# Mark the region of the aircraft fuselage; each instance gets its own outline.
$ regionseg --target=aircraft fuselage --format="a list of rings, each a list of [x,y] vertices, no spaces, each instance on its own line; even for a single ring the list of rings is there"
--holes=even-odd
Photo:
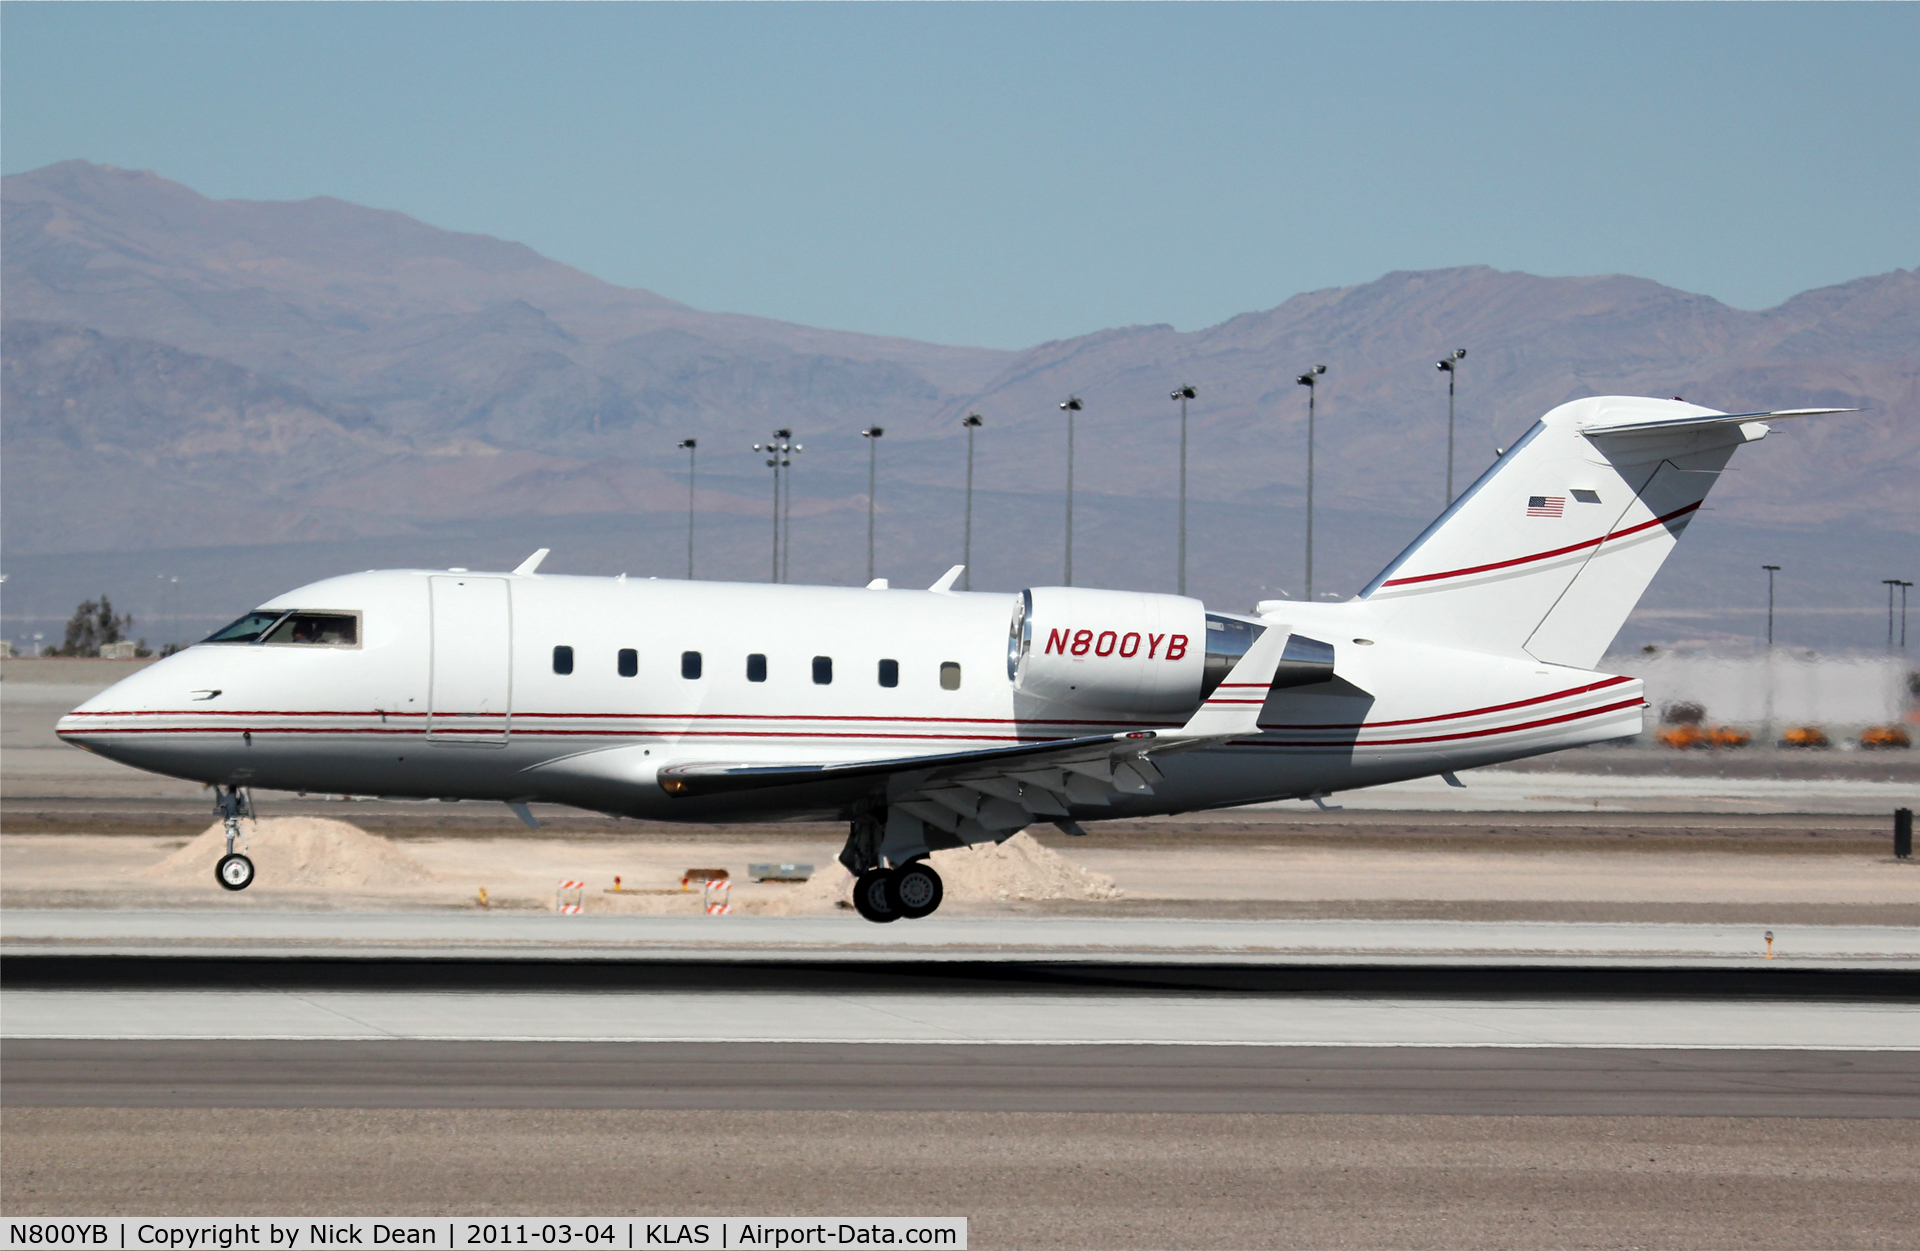
[[[845,789],[795,787],[676,798],[657,783],[660,768],[690,761],[768,762],[886,760],[1182,725],[1201,698],[1147,712],[1081,703],[1065,685],[1038,693],[1010,677],[1009,626],[1019,595],[431,571],[381,571],[329,579],[264,604],[260,612],[299,611],[353,618],[351,644],[274,640],[199,644],[136,673],[61,720],[63,739],[142,769],[218,785],[326,793],[556,803],[647,819],[711,822],[847,817]],[[1152,791],[1068,805],[1072,820],[1165,813],[1327,793],[1485,764],[1633,734],[1641,728],[1641,686],[1636,679],[1393,638],[1378,627],[1369,604],[1287,605],[1283,628],[1332,646],[1332,678],[1270,693],[1256,735],[1166,759]],[[1086,620],[1031,645],[1068,674],[1127,656],[1150,679],[1161,664],[1198,674],[1208,628],[1194,600],[1194,629]],[[1281,619],[1213,618],[1270,627]]]

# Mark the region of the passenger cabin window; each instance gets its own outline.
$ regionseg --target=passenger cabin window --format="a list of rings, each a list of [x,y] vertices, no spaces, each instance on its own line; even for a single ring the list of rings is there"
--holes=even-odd
[[[891,659],[881,659],[878,665],[878,682],[881,687],[888,688],[896,688],[899,683],[899,666],[897,660]]]
[[[619,676],[630,678],[636,676],[638,670],[637,649],[619,649],[617,656],[617,669]]]
[[[702,654],[697,651],[684,651],[681,658],[681,672],[683,679],[693,680],[701,678],[702,668]]]
[[[554,674],[569,675],[574,671],[574,652],[572,646],[554,646],[552,653],[552,666]]]
[[[815,656],[812,662],[812,679],[814,684],[821,685],[831,684],[833,680],[833,662],[831,657],[823,656]]]
[[[758,683],[766,681],[767,673],[767,663],[765,654],[750,654],[746,661],[746,675],[748,681]]]
[[[256,643],[270,628],[288,614],[283,610],[256,610],[202,640],[207,643]]]
[[[943,662],[940,667],[940,685],[942,689],[951,691],[961,689],[961,665],[957,662]]]

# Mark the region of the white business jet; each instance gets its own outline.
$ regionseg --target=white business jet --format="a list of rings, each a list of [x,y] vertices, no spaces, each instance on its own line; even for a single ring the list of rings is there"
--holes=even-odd
[[[255,867],[233,848],[252,788],[506,802],[529,825],[534,801],[654,820],[710,823],[830,818],[851,824],[841,861],[856,875],[855,905],[871,921],[928,916],[943,896],[930,851],[1001,840],[1038,821],[1081,835],[1081,822],[1303,798],[1511,760],[1638,733],[1644,705],[1640,680],[1592,670],[1737,447],[1769,433],[1762,420],[1850,410],[1725,414],[1677,401],[1600,396],[1550,411],[1353,599],[1340,603],[1261,602],[1252,615],[1211,612],[1199,600],[1173,595],[1044,586],[1013,593],[955,593],[957,567],[926,591],[540,575],[540,551],[511,573],[397,569],[330,578],[274,599],[202,642],[128,677],[59,721],[64,740],[130,765],[215,786],[229,836],[219,884],[243,890]]]

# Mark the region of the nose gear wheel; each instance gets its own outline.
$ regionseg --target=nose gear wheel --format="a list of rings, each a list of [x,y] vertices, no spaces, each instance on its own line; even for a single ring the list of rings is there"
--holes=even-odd
[[[255,870],[252,861],[246,855],[234,853],[224,856],[216,866],[216,879],[223,888],[230,891],[244,890],[253,881]]]

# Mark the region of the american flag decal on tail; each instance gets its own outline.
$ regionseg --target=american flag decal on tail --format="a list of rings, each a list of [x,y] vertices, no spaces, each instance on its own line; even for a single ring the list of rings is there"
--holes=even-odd
[[[1565,496],[1529,496],[1526,514],[1529,517],[1559,518],[1563,516],[1565,504]]]

